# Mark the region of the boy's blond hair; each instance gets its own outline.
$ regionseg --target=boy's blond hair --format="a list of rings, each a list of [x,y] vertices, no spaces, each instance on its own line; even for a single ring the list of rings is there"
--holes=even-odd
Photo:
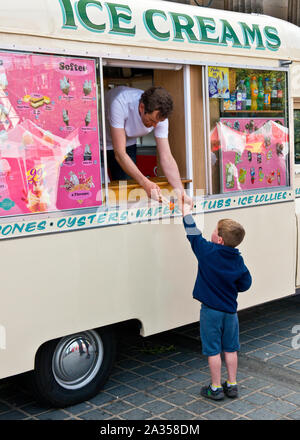
[[[218,223],[217,227],[218,233],[219,236],[223,238],[224,244],[224,245],[229,246],[234,248],[240,244],[244,238],[245,234],[245,231],[242,225],[235,221],[230,219],[221,219]]]

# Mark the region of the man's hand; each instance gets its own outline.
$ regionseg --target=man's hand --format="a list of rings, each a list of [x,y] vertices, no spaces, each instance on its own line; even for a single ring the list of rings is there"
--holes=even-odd
[[[146,192],[148,197],[159,202],[161,202],[162,198],[161,190],[159,186],[154,182],[153,182],[148,179],[146,179],[144,183],[142,185]]]
[[[190,197],[184,192],[180,192],[177,196],[179,208],[182,212],[183,216],[187,215],[191,213],[193,208],[193,199]]]

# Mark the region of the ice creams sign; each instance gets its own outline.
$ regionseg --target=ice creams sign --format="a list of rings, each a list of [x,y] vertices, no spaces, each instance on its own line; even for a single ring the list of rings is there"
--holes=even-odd
[[[245,21],[230,22],[226,19],[195,15],[195,11],[203,9],[186,6],[185,11],[194,13],[192,14],[171,11],[166,8],[173,8],[164,4],[156,9],[142,9],[140,5],[134,8],[126,4],[115,3],[92,0],[58,0],[61,8],[63,21],[62,28],[77,30],[84,28],[91,32],[111,34],[127,37],[143,37],[139,35],[142,24],[147,36],[151,39],[167,42],[182,42],[208,44],[222,47],[231,45],[236,48],[277,51],[281,45],[281,40],[275,27],[270,25],[249,23]],[[178,7],[174,5],[174,10],[178,11]]]

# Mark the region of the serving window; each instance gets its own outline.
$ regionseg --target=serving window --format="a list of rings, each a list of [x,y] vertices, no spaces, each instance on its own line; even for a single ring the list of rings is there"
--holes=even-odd
[[[102,204],[102,198],[100,152],[100,138],[98,118],[98,99],[96,69],[96,60],[92,59],[27,53],[0,52],[0,216],[25,214],[98,207]]]
[[[289,144],[288,116],[287,109],[287,77],[285,71],[242,69],[208,66],[208,84],[210,124],[210,139],[211,193],[214,194],[275,188],[289,186],[289,166],[288,162]]]
[[[154,76],[153,69],[120,67],[115,67],[103,66],[104,88],[104,93],[114,88],[121,86],[131,87],[136,89],[145,90],[154,85]],[[157,165],[156,145],[153,131],[146,136],[137,138],[137,166],[146,177],[152,178],[157,177],[158,172]],[[108,179],[111,183],[112,179],[111,171],[108,166]],[[116,186],[116,183],[110,185],[111,188]]]
[[[185,122],[183,113],[184,103],[183,70],[182,66],[156,63],[142,63],[130,61],[113,60],[109,59],[103,61],[103,74],[104,94],[111,89],[120,86],[126,86],[142,90],[146,90],[152,86],[161,86],[168,90],[172,97],[174,104],[174,108],[173,112],[169,118],[169,142],[172,154],[177,164],[183,185],[186,186],[190,180],[187,178],[186,157]],[[162,194],[169,195],[172,188],[164,174],[160,164],[153,130],[147,135],[137,138],[137,148],[136,165],[143,175],[156,183],[161,188]],[[147,200],[147,196],[145,191],[134,180],[130,179],[120,185],[120,181],[112,179],[111,171],[108,164],[107,171],[109,195],[109,202],[112,204],[126,201],[133,202],[138,201],[141,199]]]

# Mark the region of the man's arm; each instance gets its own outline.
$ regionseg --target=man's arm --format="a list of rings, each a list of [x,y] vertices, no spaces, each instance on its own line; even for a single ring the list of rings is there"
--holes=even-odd
[[[184,203],[189,204],[192,208],[193,200],[189,197],[186,194],[182,184],[177,164],[171,152],[169,143],[168,138],[160,138],[156,137],[156,143],[160,161],[161,166],[164,173],[168,181],[172,186],[177,194],[178,200],[179,205],[182,211],[182,202],[184,197]]]
[[[136,180],[138,184],[144,188],[148,196],[158,201],[161,196],[161,191],[158,185],[151,181],[141,173],[141,172],[132,160],[128,155],[126,151],[126,136],[124,128],[117,128],[110,126],[111,135],[115,158],[118,163],[123,170],[135,180]]]

